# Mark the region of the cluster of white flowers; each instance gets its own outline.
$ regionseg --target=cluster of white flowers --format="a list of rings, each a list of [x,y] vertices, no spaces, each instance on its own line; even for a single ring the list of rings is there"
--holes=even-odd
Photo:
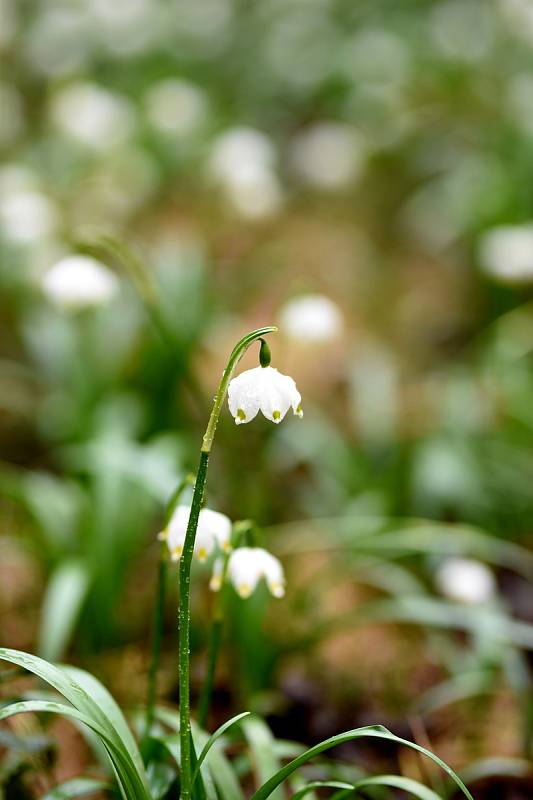
[[[438,589],[444,596],[451,600],[469,605],[480,605],[492,599],[496,592],[496,586],[494,575],[486,565],[478,561],[464,558],[448,558],[439,568],[435,576],[435,582]]]
[[[205,508],[200,510],[193,553],[199,561],[204,562],[213,554],[218,554],[214,562],[210,586],[213,591],[219,591],[226,576],[241,597],[249,598],[263,577],[273,597],[283,597],[285,592],[285,581],[283,568],[279,560],[263,548],[255,547],[239,547],[233,551],[231,542],[232,524],[230,519],[222,513]],[[248,370],[230,381],[228,388],[228,401],[230,410],[237,424],[248,422],[256,416],[259,410],[272,422],[279,424],[291,406],[297,416],[302,417],[301,397],[292,378],[281,374],[271,366],[261,366]],[[177,505],[165,529],[157,537],[167,544],[171,558],[174,562],[180,559],[183,551],[191,509],[191,505]],[[270,361],[270,354],[267,347],[266,361]],[[226,553],[225,559],[220,553]],[[261,354],[261,362],[265,363]]]
[[[42,289],[49,299],[59,307],[72,311],[104,304],[111,300],[118,290],[118,280],[113,273],[103,264],[91,257],[80,255],[71,255],[60,260],[45,273],[42,279]]]
[[[285,580],[282,566],[278,559],[262,548],[239,547],[230,554],[232,522],[226,515],[204,507],[200,512],[194,550],[194,554],[200,562],[204,562],[214,553],[230,553],[228,561],[227,568],[228,579],[234,586],[239,595],[244,598],[249,597],[257,586],[261,578],[264,578],[271,593],[279,598],[285,594]],[[172,561],[178,561],[182,555],[191,508],[187,505],[177,505],[168,524],[158,537],[162,541],[166,541]],[[219,554],[214,563],[210,586],[213,591],[219,591],[222,585],[224,569],[224,558]]]

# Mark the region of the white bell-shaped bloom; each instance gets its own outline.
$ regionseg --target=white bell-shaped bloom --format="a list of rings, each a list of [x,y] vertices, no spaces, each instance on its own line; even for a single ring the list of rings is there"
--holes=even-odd
[[[91,257],[80,255],[74,255],[63,258],[47,271],[42,278],[42,288],[45,294],[57,305],[67,309],[76,310],[91,306],[101,305],[111,300],[118,290],[118,281],[115,275],[103,264]]]
[[[203,563],[217,547],[227,552],[230,548],[232,523],[228,517],[219,512],[205,508],[200,511],[195,543],[194,554]],[[178,505],[175,510],[166,528],[159,535],[159,539],[167,542],[170,554],[172,560],[180,560],[185,540],[191,507],[187,505]]]
[[[494,575],[486,565],[476,560],[461,558],[449,558],[441,565],[436,574],[435,579],[436,586],[443,595],[451,600],[470,605],[480,605],[492,599],[496,592],[496,586]]]
[[[246,598],[252,594],[261,578],[264,578],[272,595],[278,598],[284,597],[285,591],[285,579],[283,569],[279,560],[263,548],[241,547],[234,551],[229,558],[228,569],[229,579],[241,597]],[[211,580],[211,588],[220,589],[222,565],[215,566],[216,571]]]
[[[280,314],[280,319],[284,332],[292,339],[304,342],[323,343],[331,341],[338,337],[342,329],[342,315],[337,305],[329,297],[319,294],[309,294],[296,297],[288,301],[282,308]]]
[[[253,419],[260,409],[266,418],[277,424],[282,420],[291,406],[297,416],[302,417],[301,397],[292,378],[278,372],[276,368],[259,366],[244,372],[230,381],[228,389],[228,401],[230,410],[237,424],[246,423]]]

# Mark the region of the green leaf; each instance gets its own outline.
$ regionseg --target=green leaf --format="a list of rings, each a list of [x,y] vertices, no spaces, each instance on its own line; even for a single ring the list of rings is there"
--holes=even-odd
[[[72,704],[72,708],[58,703],[43,703],[40,707],[25,703],[16,703],[1,712],[5,716],[26,711],[49,711],[62,714],[82,722],[99,735],[109,753],[123,796],[128,800],[150,800],[150,796],[146,774],[134,739],[126,724],[120,711],[107,691],[95,678],[80,670],[60,668],[38,657],[22,652],[0,647],[0,658],[23,668],[36,675],[51,686]]]
[[[62,657],[70,641],[82,605],[85,599],[89,585],[89,576],[86,566],[78,560],[67,560],[60,564],[49,580],[44,597],[38,647],[39,654],[45,659],[54,661]]]
[[[532,775],[532,765],[530,760],[515,758],[500,757],[502,758],[493,757],[479,760],[472,763],[462,770],[461,777],[471,783],[483,779],[498,776],[509,776],[521,778]]]
[[[224,723],[211,735],[205,744],[198,758],[197,763],[192,776],[192,784],[194,784],[195,779],[202,764],[210,750],[219,737],[223,735],[227,730],[247,716],[249,716],[250,712],[242,712]]]
[[[301,800],[306,795],[312,792],[316,789],[323,788],[332,788],[342,790],[347,790],[347,792],[353,792],[354,788],[353,785],[347,783],[336,781],[315,781],[305,785],[292,795],[291,800]]]
[[[85,778],[76,778],[67,781],[48,792],[40,800],[70,800],[70,798],[77,798],[92,794],[99,791],[103,791],[111,789],[110,785],[102,781]]]
[[[407,777],[390,775],[382,775],[366,778],[356,783],[353,787],[357,794],[357,790],[368,786],[377,785],[401,789],[409,793],[420,800],[441,800],[443,799],[432,790],[416,781]]]
[[[436,755],[419,745],[396,736],[382,726],[368,726],[348,731],[330,738],[309,749],[303,754],[294,759],[269,778],[252,796],[252,800],[265,800],[297,769],[322,752],[343,743],[360,738],[369,737],[385,739],[407,746],[422,753],[439,765],[453,780],[469,800],[473,800],[472,796],[464,784],[452,769]]]
[[[250,747],[257,781],[259,785],[263,784],[275,773],[279,770],[280,764],[276,751],[275,739],[266,723],[259,716],[252,716],[242,723],[242,728]],[[282,798],[284,793],[280,790],[273,789],[273,794],[275,798]]]
[[[210,775],[218,791],[221,800],[244,800],[243,793],[233,767],[231,763],[224,753],[219,739],[210,748],[209,757],[201,768],[208,800],[212,800]],[[179,732],[179,714],[171,709],[160,707],[156,709],[156,718],[174,731]],[[161,739],[179,765],[179,736],[169,736]],[[207,734],[199,729],[193,723],[192,727],[194,741],[203,746],[202,735],[207,738]],[[208,768],[209,776],[204,773]]]

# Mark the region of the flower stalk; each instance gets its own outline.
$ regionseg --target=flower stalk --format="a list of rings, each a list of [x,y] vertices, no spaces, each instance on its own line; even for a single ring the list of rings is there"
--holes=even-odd
[[[238,362],[252,343],[266,335],[277,331],[275,327],[270,326],[255,330],[241,339],[233,349],[223,373],[214,401],[212,410],[203,439],[188,524],[179,568],[179,673],[180,721],[181,777],[180,800],[190,800],[192,771],[191,765],[190,686],[189,658],[190,654],[190,574],[199,516],[203,501],[210,453],[223,402],[234,370]]]

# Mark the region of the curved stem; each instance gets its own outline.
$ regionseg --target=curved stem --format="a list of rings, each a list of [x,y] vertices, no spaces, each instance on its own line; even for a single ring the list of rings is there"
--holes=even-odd
[[[189,800],[191,793],[191,747],[190,724],[190,675],[189,668],[190,646],[190,574],[198,521],[204,494],[210,453],[219,417],[230,379],[239,360],[253,342],[265,335],[277,331],[275,327],[270,326],[255,330],[244,337],[237,343],[230,356],[215,397],[212,410],[203,439],[187,530],[180,561],[179,576],[179,690],[180,704],[181,800]]]

